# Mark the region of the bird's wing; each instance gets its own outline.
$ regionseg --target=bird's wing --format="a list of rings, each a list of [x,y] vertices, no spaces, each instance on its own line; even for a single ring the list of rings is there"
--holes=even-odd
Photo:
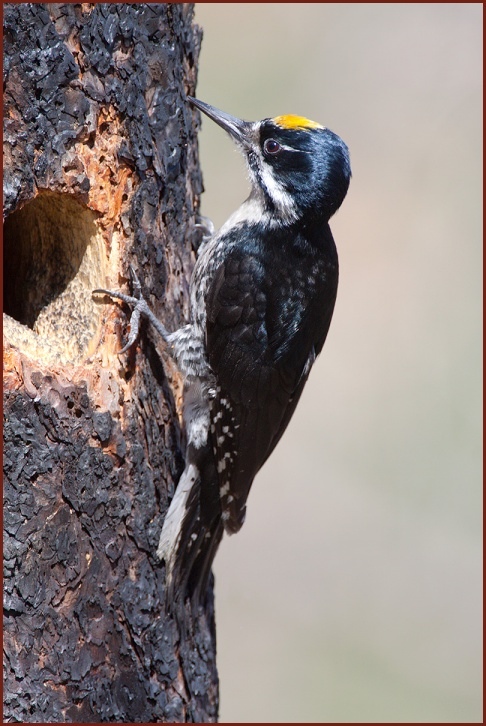
[[[217,464],[223,518],[226,530],[231,533],[239,530],[244,520],[246,499],[254,477],[270,454],[286,427],[294,410],[315,356],[312,340],[307,340],[307,350],[303,344],[302,328],[294,310],[284,311],[278,309],[278,298],[285,289],[285,281],[280,279],[277,290],[268,285],[268,274],[257,255],[243,254],[235,250],[228,254],[215,274],[206,299],[207,319],[207,348],[209,361],[218,382],[215,398],[212,405],[211,435]]]

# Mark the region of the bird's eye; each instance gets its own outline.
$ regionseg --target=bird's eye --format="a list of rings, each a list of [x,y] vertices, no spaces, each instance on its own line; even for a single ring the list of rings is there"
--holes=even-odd
[[[281,146],[276,140],[269,138],[264,143],[264,153],[271,155],[275,155],[281,151]]]

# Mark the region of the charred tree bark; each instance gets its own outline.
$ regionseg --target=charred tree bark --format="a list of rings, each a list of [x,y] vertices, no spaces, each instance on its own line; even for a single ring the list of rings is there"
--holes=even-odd
[[[165,606],[164,569],[154,558],[163,519],[183,466],[177,373],[164,358],[162,347],[145,327],[138,346],[127,355],[116,355],[126,337],[127,310],[92,296],[92,289],[100,286],[129,290],[129,265],[137,270],[145,297],[169,330],[183,324],[188,308],[188,285],[198,233],[194,225],[202,184],[198,166],[195,115],[183,99],[194,91],[201,32],[192,22],[192,4],[4,4],[4,183],[4,456],[5,722],[90,722],[216,721],[218,697],[212,598],[193,620],[189,612],[184,638]]]

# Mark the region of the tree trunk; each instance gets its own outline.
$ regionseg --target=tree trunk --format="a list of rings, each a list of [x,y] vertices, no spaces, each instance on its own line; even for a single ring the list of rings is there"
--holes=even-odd
[[[145,298],[170,331],[184,323],[188,308],[188,285],[198,233],[194,225],[202,184],[198,166],[195,116],[184,99],[194,92],[201,31],[193,24],[191,4],[25,4],[4,4],[4,169],[4,458],[5,722],[22,722],[211,722],[217,719],[218,693],[212,596],[194,619],[188,611],[184,635],[166,608],[164,570],[154,556],[168,503],[183,467],[179,376],[147,326],[129,354],[116,355],[127,335],[127,310],[90,292],[98,286],[129,290],[129,265],[137,271]]]

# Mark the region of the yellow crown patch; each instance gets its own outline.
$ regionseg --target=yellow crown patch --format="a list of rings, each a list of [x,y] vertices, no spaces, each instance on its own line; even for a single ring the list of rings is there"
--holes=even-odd
[[[324,127],[318,123],[301,116],[295,115],[284,115],[273,118],[274,123],[285,129],[322,129]]]

